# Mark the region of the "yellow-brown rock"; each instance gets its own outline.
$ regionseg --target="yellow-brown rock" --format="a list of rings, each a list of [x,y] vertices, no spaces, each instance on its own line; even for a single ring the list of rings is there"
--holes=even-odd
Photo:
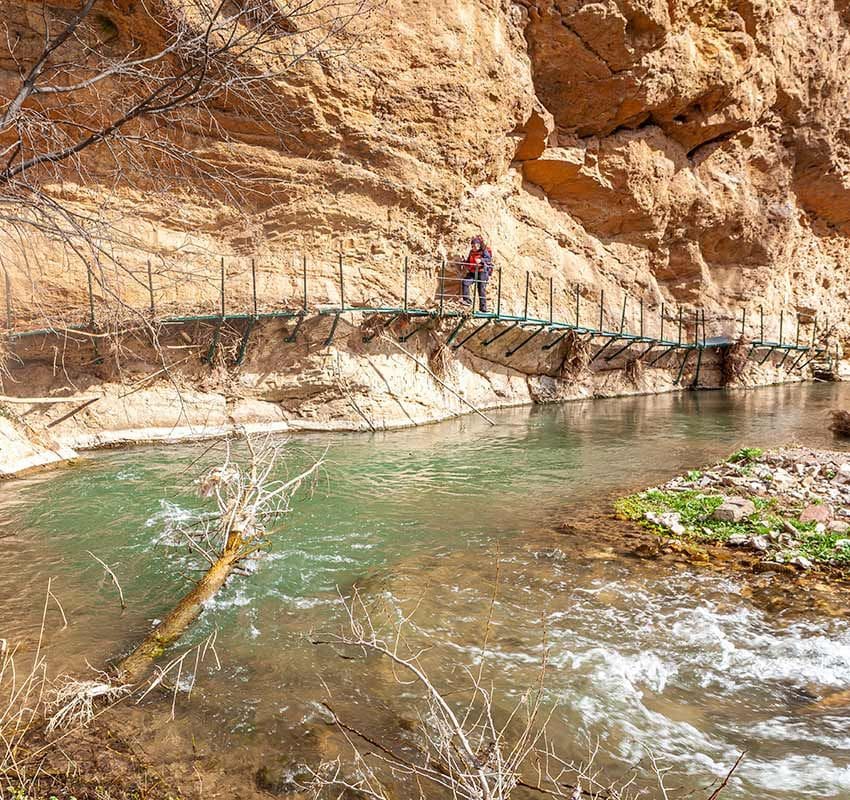
[[[191,133],[195,154],[252,177],[252,191],[231,196],[197,178],[182,178],[170,194],[153,193],[131,169],[119,181],[95,168],[85,186],[71,175],[47,191],[83,208],[105,210],[145,247],[118,253],[135,272],[106,271],[95,288],[99,316],[119,315],[119,301],[146,309],[145,262],[154,258],[158,307],[172,312],[216,309],[219,256],[227,256],[229,308],[250,307],[250,257],[256,258],[262,307],[277,308],[301,298],[301,254],[307,253],[311,304],[337,302],[337,254],[346,258],[346,295],[353,302],[400,300],[402,258],[412,254],[411,303],[434,303],[441,257],[458,258],[472,232],[483,231],[503,269],[504,307],[515,310],[521,302],[526,270],[534,275],[530,299],[541,314],[549,276],[557,283],[556,314],[569,319],[575,285],[591,300],[604,290],[615,316],[624,292],[648,304],[705,308],[721,332],[731,335],[745,305],[752,336],[759,306],[764,306],[769,334],[776,337],[778,316],[819,315],[819,327],[847,337],[850,238],[850,6],[841,0],[390,0],[370,17],[362,36],[348,54],[336,60],[305,63],[273,85],[274,123],[246,116],[237,106],[219,108],[216,129]],[[87,319],[85,268],[53,242],[34,234],[25,242],[6,243],[3,260],[14,327]],[[2,0],[5,41],[40,42],[43,4],[29,0]],[[104,7],[123,38],[150,35],[145,27],[132,28],[140,9],[119,4]],[[18,78],[17,54],[0,51],[0,99],[9,96]],[[627,324],[637,326],[636,303],[627,309]]]

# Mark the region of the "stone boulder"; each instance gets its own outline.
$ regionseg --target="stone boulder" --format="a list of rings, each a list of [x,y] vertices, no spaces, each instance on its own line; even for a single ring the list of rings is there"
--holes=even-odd
[[[826,525],[832,520],[832,510],[828,505],[822,504],[813,504],[806,507],[801,513],[799,518],[800,522],[806,523],[810,522],[819,523]]]
[[[753,502],[748,499],[741,497],[732,497],[725,500],[724,503],[715,510],[712,516],[716,520],[720,521],[737,523],[750,516],[755,512],[755,507]]]

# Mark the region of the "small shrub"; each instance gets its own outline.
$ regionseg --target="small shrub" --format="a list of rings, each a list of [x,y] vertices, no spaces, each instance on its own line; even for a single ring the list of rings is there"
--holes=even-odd
[[[728,461],[732,463],[738,463],[754,461],[762,457],[764,451],[760,448],[741,448],[729,457]]]

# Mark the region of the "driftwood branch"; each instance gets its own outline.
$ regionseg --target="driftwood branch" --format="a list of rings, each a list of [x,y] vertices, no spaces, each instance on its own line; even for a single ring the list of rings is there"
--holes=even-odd
[[[352,726],[340,717],[329,700],[322,703],[332,715],[332,721],[351,749],[351,763],[338,757],[311,771],[312,781],[305,788],[314,799],[352,795],[382,800],[403,796],[443,796],[463,800],[506,800],[531,793],[562,800],[632,800],[643,793],[634,790],[638,772],[612,783],[596,765],[601,748],[600,742],[587,741],[587,755],[579,761],[561,758],[546,732],[558,709],[544,709],[544,682],[547,658],[545,646],[539,677],[512,709],[484,679],[483,663],[488,649],[489,615],[484,627],[478,667],[463,667],[469,679],[468,691],[443,692],[419,659],[429,649],[408,641],[405,631],[412,616],[393,609],[381,619],[355,589],[351,597],[341,599],[348,623],[341,633],[313,639],[313,644],[347,648],[353,653],[373,653],[391,662],[396,680],[405,686],[405,695],[418,688],[425,710],[419,713],[419,727],[413,744],[407,739],[402,749],[396,739]],[[673,798],[663,781],[667,772],[649,752],[649,775],[656,775],[662,798]],[[707,800],[718,800],[741,762],[742,755]]]
[[[114,572],[106,563],[93,553],[91,551],[87,551],[88,554],[101,565],[110,577],[118,590],[122,611],[126,609],[126,605],[122,588]]]

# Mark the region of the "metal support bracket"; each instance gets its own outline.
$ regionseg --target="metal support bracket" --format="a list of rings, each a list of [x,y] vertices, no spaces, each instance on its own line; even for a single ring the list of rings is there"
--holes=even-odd
[[[775,349],[775,347],[771,345],[768,348],[767,352],[758,363],[759,365],[763,365],[770,356],[771,356]]]
[[[603,355],[612,345],[623,338],[619,335],[615,335],[609,339],[607,343],[592,357],[588,363],[589,364],[593,363],[596,359]]]
[[[214,359],[217,351],[224,322],[224,318],[220,317],[217,323],[210,346],[206,354],[202,360],[209,365],[212,365]]]
[[[629,350],[633,345],[637,344],[641,340],[635,339],[630,341],[629,341],[623,346],[614,352],[613,354],[606,357],[606,363],[610,362],[615,359],[620,355],[625,352]]]
[[[520,322],[515,322],[504,330],[498,333],[486,340],[482,343],[484,347],[487,347],[510,332],[514,329],[519,326]]]
[[[446,345],[450,345],[453,341],[467,320],[467,316],[462,316],[456,326],[452,331],[445,343]]]
[[[692,383],[692,388],[698,388],[701,365],[703,357],[704,347],[700,346],[698,349],[698,356],[696,366],[694,379]]]
[[[246,355],[251,334],[253,329],[257,322],[257,316],[252,316],[248,321],[244,332],[242,338],[236,359],[234,363],[235,367],[241,365],[244,361]]]
[[[302,312],[298,314],[297,321],[291,333],[286,337],[284,341],[288,343],[292,343],[297,340],[297,336],[303,323],[307,316],[306,312]]]
[[[794,372],[797,366],[809,352],[809,348],[804,348],[800,354],[793,362],[788,369],[789,372]]]
[[[482,330],[488,326],[493,320],[488,318],[485,322],[468,334],[462,339],[460,341],[453,345],[453,349],[458,349],[473,338]]]
[[[328,347],[332,343],[341,315],[340,313],[336,313],[328,335],[323,346]]]
[[[550,343],[543,345],[541,349],[546,351],[550,350],[556,346],[573,331],[567,330]]]
[[[516,353],[544,330],[548,326],[544,324],[539,326],[538,328],[517,346],[506,351],[505,356],[509,357]]]
[[[678,373],[677,377],[674,381],[674,385],[679,385],[683,376],[685,367],[690,356],[691,350],[687,349],[681,363]]]
[[[431,320],[429,317],[425,322],[419,325],[412,330],[398,337],[398,341],[402,343],[407,342],[413,336],[420,331],[427,327],[431,324]]]
[[[673,345],[666,348],[666,349],[650,362],[647,366],[653,366],[662,360],[666,356],[677,349],[679,346]]]

